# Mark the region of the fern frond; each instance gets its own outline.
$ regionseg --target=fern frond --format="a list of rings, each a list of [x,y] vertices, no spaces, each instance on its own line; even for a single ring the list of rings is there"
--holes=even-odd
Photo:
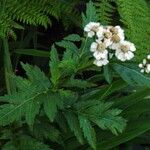
[[[113,14],[115,10],[115,8],[112,4],[112,2],[115,0],[96,0],[96,2],[94,3],[96,7],[97,14],[99,18],[100,23],[102,23],[104,25],[111,25],[113,21]]]
[[[20,22],[26,24],[37,26],[38,25],[43,26],[46,28],[49,26],[47,25],[51,25],[51,18],[48,16],[51,16],[57,19],[60,19],[65,25],[65,27],[68,27],[72,22],[79,25],[81,21],[79,12],[77,10],[75,7],[76,4],[79,3],[78,1],[75,3],[58,0],[38,0],[40,1],[34,0],[28,0],[24,1],[20,0],[13,0],[15,1],[9,0],[2,0],[0,3],[0,37],[2,38],[6,36],[11,35],[13,29],[15,29],[15,27],[14,23],[16,22]]]

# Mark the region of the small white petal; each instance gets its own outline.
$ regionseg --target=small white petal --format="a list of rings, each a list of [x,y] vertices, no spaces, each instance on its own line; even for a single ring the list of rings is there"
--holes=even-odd
[[[103,34],[104,30],[102,26],[98,27],[98,29],[97,34],[96,32],[97,37],[102,39],[103,38]]]
[[[102,40],[103,39],[100,38],[96,39],[96,41],[99,45],[100,44],[102,43]]]
[[[147,69],[150,73],[150,64],[147,64]]]
[[[103,61],[103,65],[107,65],[109,63],[108,59],[104,59]]]
[[[143,64],[146,65],[147,61],[146,59],[143,59]]]
[[[150,73],[150,69],[149,71],[146,67],[145,70],[145,72],[148,73]]]
[[[144,73],[145,72],[144,69],[140,69],[142,70],[139,72]]]
[[[95,60],[94,63],[95,65],[100,66],[107,65],[109,63],[108,59],[102,59],[98,60]]]
[[[109,52],[105,51],[103,52],[95,51],[93,54],[94,57],[98,60],[102,58],[102,59],[107,58],[107,53]]]
[[[95,42],[94,41],[91,45],[90,50],[91,52],[95,52],[97,48],[98,44]]]
[[[143,64],[139,64],[139,67],[142,68],[143,68]]]
[[[88,32],[87,36],[91,38],[96,34],[92,31],[91,31],[89,32]]]
[[[124,41],[125,38],[124,33],[118,33],[117,35],[119,36],[120,40],[120,42]]]
[[[150,59],[150,53],[147,57],[147,59]]]
[[[96,60],[95,59],[94,64],[98,66],[102,66],[103,65],[101,61]]]
[[[127,60],[128,60],[132,59],[134,56],[134,54],[130,51],[127,52],[127,58],[126,56]]]
[[[89,32],[90,30],[91,29],[87,26],[85,26],[84,30],[85,32]]]
[[[122,61],[124,61],[122,62],[126,61],[126,58],[123,52],[119,52],[118,54],[117,52],[115,53],[117,58]]]
[[[104,39],[104,42],[106,46],[107,47],[111,46],[113,42],[109,39]]]
[[[109,46],[110,49],[115,50],[119,49],[119,44],[117,43],[111,43],[113,44]]]

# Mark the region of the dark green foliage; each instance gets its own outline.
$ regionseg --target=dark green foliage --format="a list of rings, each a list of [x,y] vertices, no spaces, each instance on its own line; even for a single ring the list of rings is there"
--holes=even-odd
[[[10,74],[10,77],[15,84],[16,90],[3,96],[0,96],[0,124],[1,128],[0,135],[0,146],[2,150],[52,150],[50,149],[62,150],[93,149],[97,150],[101,149],[106,150],[114,148],[119,145],[132,140],[137,137],[150,130],[150,115],[149,111],[150,101],[150,79],[142,74],[132,66],[128,64],[121,64],[110,62],[110,65],[103,68],[100,68],[93,65],[93,59],[91,54],[89,51],[91,43],[93,39],[82,38],[77,34],[71,34],[59,42],[57,42],[51,47],[50,54],[50,58],[48,72],[46,75],[39,67],[21,63],[21,65],[25,72],[24,78],[20,76]],[[25,16],[30,14],[29,9],[26,14],[22,14],[21,10],[18,10],[23,4],[30,3],[29,7],[35,7],[34,14],[41,15],[41,18],[47,18],[48,14],[58,18],[62,15],[59,9],[59,15],[53,14],[47,3],[50,1],[20,1],[15,1],[10,1],[12,5],[20,2],[20,7],[15,10],[20,12],[19,17],[23,15],[24,19],[14,17],[12,21],[16,20],[30,24],[37,25],[46,25],[51,22],[46,22],[46,24],[42,24],[42,20],[37,20],[34,15],[32,19]],[[111,10],[115,2],[119,4],[120,1],[101,0],[99,5],[97,0],[96,8],[103,7],[99,12],[104,16],[99,18],[104,24],[112,22],[109,14],[115,11],[115,9]],[[91,0],[87,5],[86,14],[82,14],[83,20],[83,25],[91,21],[97,21],[96,10]],[[65,4],[71,1],[61,1],[57,0],[50,3],[59,8],[60,8],[59,2]],[[39,56],[38,50],[36,50],[32,53]],[[9,33],[12,26],[9,26]],[[46,56],[47,52],[42,54]],[[65,6],[61,8],[63,10]]]
[[[5,104],[1,106],[0,117],[0,124],[4,126],[16,122],[24,121],[32,130],[35,125],[36,128],[36,119],[39,119],[39,114],[44,115],[51,122],[55,122],[61,110],[65,122],[67,122],[70,129],[78,139],[80,143],[84,143],[84,137],[88,142],[95,150],[96,146],[96,135],[95,131],[94,126],[98,126],[100,128],[104,130],[110,130],[112,133],[117,134],[123,132],[126,125],[126,120],[120,116],[121,110],[112,108],[112,103],[105,102],[101,102],[100,98],[96,96],[96,100],[91,98],[88,102],[83,98],[81,99],[85,89],[91,89],[98,86],[81,78],[74,77],[78,74],[79,69],[82,65],[82,69],[84,70],[84,65],[88,68],[87,63],[83,65],[81,57],[85,55],[84,59],[88,61],[89,55],[86,54],[87,52],[82,51],[82,43],[79,49],[70,41],[73,35],[66,37],[63,41],[55,44],[67,49],[66,50],[62,58],[60,60],[57,50],[53,44],[50,54],[50,77],[48,78],[38,67],[27,64],[21,63],[23,68],[26,72],[27,78],[24,78],[13,75],[12,77],[16,83],[18,91],[10,95],[6,95],[0,98]],[[44,137],[49,138],[43,130]],[[70,67],[71,69],[73,64],[74,70],[69,70]],[[75,36],[77,37],[75,41],[78,41],[79,36]],[[71,45],[66,47],[67,42]],[[78,89],[84,89],[82,92]],[[76,50],[75,54],[72,50]],[[55,137],[52,141],[56,141]],[[85,48],[87,43],[82,42],[85,44]],[[69,62],[73,59],[72,63]]]
[[[52,24],[51,19],[49,15],[57,19],[62,20],[63,23],[66,28],[73,22],[77,25],[79,26],[80,22],[80,17],[79,13],[75,7],[78,2],[79,1],[70,2],[58,0],[25,0],[27,1],[19,0],[2,0],[0,3],[0,38],[7,36],[11,36],[16,37],[15,32],[14,34],[14,29],[24,29],[24,28],[21,24],[20,26],[20,22],[26,24],[30,25],[39,26],[37,25],[43,26],[46,28],[50,25]],[[77,19],[71,19],[72,17]]]

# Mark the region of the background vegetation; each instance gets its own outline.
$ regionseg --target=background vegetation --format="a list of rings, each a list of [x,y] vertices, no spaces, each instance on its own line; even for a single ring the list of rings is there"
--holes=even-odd
[[[51,81],[54,85],[53,92],[58,88],[59,90],[64,89],[69,90],[76,89],[76,93],[61,93],[65,97],[69,98],[73,95],[79,94],[76,100],[80,97],[84,100],[99,98],[108,100],[101,103],[108,108],[115,107],[118,114],[130,121],[127,126],[126,131],[115,137],[111,132],[102,130],[97,127],[94,128],[97,135],[97,149],[122,149],[122,144],[125,149],[132,149],[134,144],[144,144],[143,149],[148,149],[149,140],[150,118],[149,110],[150,104],[149,100],[150,92],[147,78],[141,77],[134,79],[137,74],[128,69],[130,73],[122,77],[133,83],[133,80],[139,80],[135,82],[141,87],[128,84],[115,75],[112,83],[110,77],[105,76],[105,80],[97,71],[95,73],[95,67],[88,68],[84,62],[80,63],[78,70],[75,75],[80,80],[74,80],[71,75],[74,62],[72,62],[73,58],[79,60],[74,56],[71,57],[70,54],[62,55],[69,46],[71,50],[78,49],[82,49],[86,42],[82,38],[83,32],[81,12],[85,12],[87,16],[86,7],[87,0],[1,0],[0,5],[0,91],[0,95],[9,94],[0,98],[0,116],[2,116],[7,112],[12,109],[12,102],[4,101],[4,99],[17,100],[16,106],[20,103],[20,95],[24,99],[33,95],[35,91],[40,92],[45,88],[51,88],[48,80],[44,74],[37,68],[23,63],[21,67],[20,61],[39,66],[45,72],[47,76],[51,76]],[[47,118],[41,110],[33,125],[34,116],[31,117],[31,110],[34,111],[34,115],[38,114],[36,109],[26,110],[23,119],[19,117],[14,119],[13,116],[0,120],[0,145],[3,150],[20,150],[56,149],[66,149],[70,150],[79,149],[90,149],[89,144],[94,148],[94,137],[90,137],[91,134],[86,132],[94,132],[91,128],[90,123],[86,125],[82,123],[83,132],[86,140],[82,141],[76,118],[73,112],[72,116],[59,114],[55,120],[53,114],[49,115],[45,106]],[[105,25],[121,25],[125,30],[126,38],[135,44],[137,49],[135,61],[130,64],[125,65],[135,69],[135,64],[138,64],[146,55],[150,53],[150,0],[93,0],[98,17],[99,22]],[[68,68],[67,77],[62,78],[63,87],[61,81],[58,86],[56,82],[58,74],[57,70],[57,63],[53,60],[57,60],[57,55],[64,61],[60,63],[61,69]],[[48,64],[50,47],[56,42],[58,55],[55,50],[51,50],[51,59],[53,66],[50,65],[50,72]],[[93,90],[96,93],[90,93],[96,83],[101,88]],[[70,38],[64,39],[68,34],[79,34]],[[56,107],[63,109],[62,104],[58,103]],[[132,80],[126,78],[132,73]],[[113,105],[109,104],[111,100],[116,101]],[[4,110],[3,105],[11,105]],[[66,78],[71,82],[65,83],[64,78]],[[110,125],[106,126],[112,131],[117,129],[111,129]],[[67,67],[69,55],[70,57],[69,65]],[[21,90],[21,95],[15,93]],[[34,91],[25,91],[26,88]],[[24,120],[18,122],[18,118]],[[89,126],[89,130],[83,131]],[[78,105],[75,109],[80,109]],[[119,109],[124,111],[119,113]],[[84,92],[80,93],[81,88]],[[92,76],[90,74],[97,74]],[[43,87],[40,85],[44,83]],[[118,133],[120,131],[113,131]],[[28,95],[22,95],[23,93]],[[15,76],[20,75],[21,77]],[[84,109],[84,104],[82,104]]]

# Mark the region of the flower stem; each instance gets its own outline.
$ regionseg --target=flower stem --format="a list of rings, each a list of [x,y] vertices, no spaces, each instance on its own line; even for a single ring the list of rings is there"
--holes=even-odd
[[[2,39],[3,43],[4,57],[4,67],[5,77],[5,81],[6,85],[7,93],[10,94],[15,91],[15,86],[12,79],[11,79],[10,75],[14,74],[13,73],[12,65],[10,57],[9,47],[8,40],[7,38],[4,38]]]

